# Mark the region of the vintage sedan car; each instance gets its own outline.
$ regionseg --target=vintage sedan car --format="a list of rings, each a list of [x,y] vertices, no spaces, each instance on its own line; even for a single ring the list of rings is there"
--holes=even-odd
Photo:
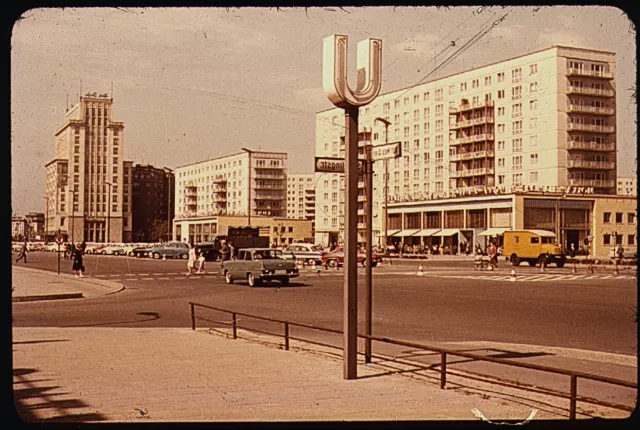
[[[344,247],[337,247],[334,251],[327,253],[323,254],[322,259],[324,265],[331,268],[343,266],[344,264]],[[358,249],[357,256],[357,260],[358,264],[362,264],[363,267],[366,266],[366,252],[362,249]],[[376,267],[378,263],[382,261],[382,257],[379,253],[372,252],[372,261],[371,263],[372,267]]]
[[[169,258],[180,258],[187,259],[188,257],[189,248],[187,244],[182,242],[168,242],[161,245],[157,245],[147,250],[147,256],[156,259],[160,259],[164,257]]]
[[[321,251],[318,247],[312,244],[304,243],[293,243],[283,250],[283,255],[285,259],[301,260],[305,263],[311,265],[315,264],[319,266],[323,265],[322,257],[325,252]]]
[[[248,248],[239,250],[236,258],[232,260],[227,260],[222,263],[222,273],[227,283],[230,284],[237,280],[247,280],[250,287],[258,286],[265,281],[272,281],[277,280],[283,285],[287,285],[291,279],[300,275],[294,261],[284,259],[281,250],[266,248]]]
[[[112,255],[116,256],[123,255],[125,254],[124,247],[121,245],[113,244],[105,246],[101,250],[95,253],[97,253],[101,255]]]

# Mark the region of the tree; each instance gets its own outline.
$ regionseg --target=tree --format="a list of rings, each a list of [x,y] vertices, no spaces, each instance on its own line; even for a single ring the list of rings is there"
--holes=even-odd
[[[150,236],[150,240],[153,242],[159,242],[164,240],[168,240],[167,235],[168,225],[166,220],[156,220],[151,223],[149,230]]]

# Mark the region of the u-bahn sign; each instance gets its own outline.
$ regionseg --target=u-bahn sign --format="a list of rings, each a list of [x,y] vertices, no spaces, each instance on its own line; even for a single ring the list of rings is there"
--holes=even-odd
[[[315,157],[314,171],[318,173],[345,173],[345,158]],[[358,160],[358,173],[364,173],[364,160]]]
[[[401,157],[401,142],[394,142],[392,143],[375,146],[372,147],[372,151],[371,153],[373,161],[396,158]]]

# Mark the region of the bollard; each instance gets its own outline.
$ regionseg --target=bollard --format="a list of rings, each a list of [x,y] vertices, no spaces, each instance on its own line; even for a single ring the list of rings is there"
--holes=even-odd
[[[423,276],[424,274],[422,265],[419,265],[418,269],[417,276]]]
[[[594,272],[594,268],[592,263],[590,262],[589,261],[588,269],[588,273],[593,274]]]
[[[546,259],[543,258],[541,261],[541,266],[540,264],[541,269],[540,270],[541,272],[545,272],[545,267]]]
[[[515,270],[516,269],[512,269],[509,281],[514,282],[517,280],[517,276]]]
[[[574,260],[572,271],[573,274],[576,274],[577,273],[577,269],[575,261]]]
[[[166,255],[163,254],[162,260],[166,260]]]

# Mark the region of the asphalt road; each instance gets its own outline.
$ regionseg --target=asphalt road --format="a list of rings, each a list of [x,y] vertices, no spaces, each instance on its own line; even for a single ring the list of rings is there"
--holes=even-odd
[[[417,261],[403,261],[374,268],[373,332],[378,335],[431,344],[446,342],[497,342],[571,348],[635,355],[637,351],[637,324],[635,320],[637,289],[635,270],[622,271],[622,276],[615,276],[611,269],[598,269],[595,275],[587,274],[583,267],[578,275],[572,275],[570,267],[549,269],[544,273],[525,264],[517,268],[517,282],[508,282],[512,266],[502,263],[497,271],[474,271],[471,261],[430,261],[422,263],[424,276],[417,276]],[[182,260],[156,260],[106,256],[85,256],[86,275],[124,283],[126,290],[116,295],[91,299],[33,303],[13,305],[14,325],[22,326],[190,327],[189,301],[270,317],[290,320],[341,330],[343,306],[343,269],[323,271],[318,275],[307,269],[287,287],[277,288],[278,282],[251,289],[246,283],[225,284],[217,263],[208,263],[209,273],[185,277],[186,262]],[[30,253],[28,267],[57,271],[56,253]],[[359,269],[360,328],[364,321],[364,271]],[[242,324],[274,330],[281,330],[275,326],[245,318]],[[61,260],[61,268],[68,273],[71,264],[70,260]],[[225,320],[225,314],[210,315],[214,320]]]

